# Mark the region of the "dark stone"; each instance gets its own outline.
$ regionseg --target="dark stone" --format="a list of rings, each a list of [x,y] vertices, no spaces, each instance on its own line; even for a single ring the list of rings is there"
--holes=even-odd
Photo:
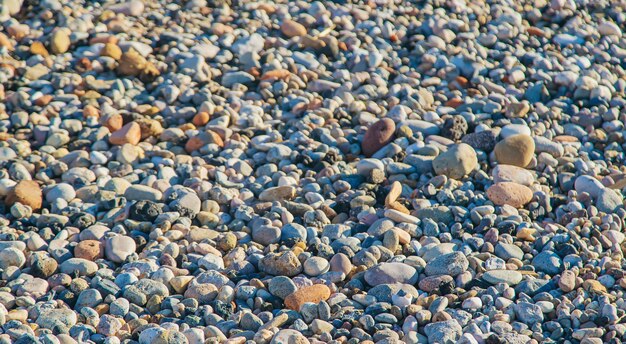
[[[464,117],[459,115],[455,115],[446,119],[446,120],[441,131],[441,135],[454,141],[460,140],[466,133],[468,129],[468,124]]]
[[[496,140],[496,135],[494,131],[490,130],[484,130],[486,131],[472,133],[468,134],[463,137],[461,141],[469,145],[473,148],[477,150],[481,150],[485,152],[491,152],[495,148]]]
[[[162,207],[156,203],[151,201],[143,200],[131,205],[129,213],[129,218],[133,220],[153,222],[162,212]]]

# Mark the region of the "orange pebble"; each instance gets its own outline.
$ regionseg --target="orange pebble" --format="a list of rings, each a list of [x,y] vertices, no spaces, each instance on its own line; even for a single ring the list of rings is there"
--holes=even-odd
[[[206,112],[198,112],[194,117],[192,121],[193,124],[197,126],[203,126],[207,124],[210,118],[209,114]]]
[[[99,117],[99,113],[98,109],[91,105],[88,105],[84,107],[83,111],[83,115],[85,118],[90,117]]]

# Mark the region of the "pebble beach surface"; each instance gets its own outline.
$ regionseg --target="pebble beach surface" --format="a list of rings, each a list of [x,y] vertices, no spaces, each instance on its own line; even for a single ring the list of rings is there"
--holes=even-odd
[[[553,0],[299,1],[163,0],[0,0],[0,335],[0,343],[186,344],[427,343],[435,344],[620,343],[626,339],[626,273],[624,260],[626,215],[623,204],[626,187],[625,149],[626,92],[626,6],[620,1]]]

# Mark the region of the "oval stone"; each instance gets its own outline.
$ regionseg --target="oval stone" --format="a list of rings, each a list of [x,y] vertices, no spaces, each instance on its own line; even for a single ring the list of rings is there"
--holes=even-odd
[[[500,182],[491,186],[487,191],[488,198],[495,204],[501,206],[506,204],[516,208],[520,208],[530,202],[533,196],[533,193],[531,189],[523,185],[511,182]]]
[[[394,121],[388,118],[383,118],[369,127],[363,138],[361,146],[363,154],[369,157],[371,156],[384,146],[391,142],[393,139],[396,127]]]
[[[535,148],[534,140],[530,136],[522,134],[510,136],[501,141],[496,144],[494,151],[496,159],[499,164],[516,165],[514,166],[525,167],[530,163],[534,154]]]
[[[375,286],[381,284],[391,284],[398,283],[411,284],[411,285],[416,283],[418,279],[418,275],[416,269],[413,267],[403,263],[394,262],[390,263],[382,263],[369,269],[365,273],[364,278],[369,285]]]
[[[495,167],[492,172],[494,183],[505,182],[512,182],[523,185],[530,186],[534,183],[534,175],[529,171],[523,168],[517,166],[501,164]]]

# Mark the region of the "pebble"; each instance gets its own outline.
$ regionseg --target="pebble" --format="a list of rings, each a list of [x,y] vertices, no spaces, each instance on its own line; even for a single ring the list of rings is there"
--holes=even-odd
[[[413,267],[402,263],[383,263],[371,268],[366,271],[364,277],[367,283],[372,286],[376,286],[382,284],[392,284],[396,283],[409,284],[417,284],[418,276],[417,270]]]
[[[61,54],[66,53],[69,49],[71,44],[70,37],[70,30],[67,28],[61,28],[54,31],[51,37],[50,42],[50,51],[54,54]]]
[[[501,164],[512,165],[520,167],[526,167],[530,162],[534,154],[535,146],[533,139],[528,135],[522,134],[518,134],[507,137],[495,145],[494,152],[498,163]]]
[[[140,142],[141,136],[141,127],[135,122],[130,122],[118,130],[112,133],[109,139],[109,143],[116,145],[122,145],[127,144],[136,145]]]
[[[535,179],[532,173],[525,169],[516,166],[500,164],[492,170],[492,175],[494,183],[509,182],[515,183],[530,187],[534,183]]]
[[[22,180],[15,184],[15,185],[8,193],[6,198],[6,202],[9,206],[17,202],[29,206],[32,210],[37,210],[41,209],[43,201],[42,191],[40,187],[36,181],[28,180]]]
[[[393,140],[395,134],[396,126],[393,120],[388,118],[383,118],[370,126],[364,136],[361,145],[362,152],[367,156],[371,156]]]
[[[426,276],[441,275],[449,275],[454,277],[466,271],[468,267],[469,263],[465,255],[460,252],[454,252],[442,255],[435,258],[426,264],[425,269]]]
[[[330,297],[330,291],[328,287],[324,285],[320,284],[314,284],[316,285],[306,286],[301,288],[295,292],[285,297],[285,304],[288,308],[296,311],[300,309],[304,303],[309,302],[317,303],[321,301],[326,300]]]
[[[121,235],[117,235],[106,239],[104,247],[105,247],[105,254],[107,259],[113,262],[117,263],[121,263],[125,261],[131,254],[135,253],[136,248],[136,244],[134,240],[130,237]]]
[[[474,150],[469,144],[461,143],[450,148],[445,152],[442,153],[433,160],[433,169],[437,175],[445,175],[450,178],[455,179],[460,179],[475,169],[478,163],[476,152]]]
[[[307,34],[307,31],[305,27],[301,24],[293,20],[289,19],[283,21],[280,28],[283,34],[289,38],[303,36]]]
[[[523,185],[512,182],[500,182],[493,185],[487,190],[487,194],[490,200],[495,204],[500,206],[505,205],[509,205],[515,208],[520,208],[524,206],[532,200],[533,194],[532,190]]]
[[[482,277],[486,281],[494,285],[500,283],[506,283],[511,286],[517,285],[521,282],[523,277],[521,273],[511,270],[491,270],[484,273]]]

